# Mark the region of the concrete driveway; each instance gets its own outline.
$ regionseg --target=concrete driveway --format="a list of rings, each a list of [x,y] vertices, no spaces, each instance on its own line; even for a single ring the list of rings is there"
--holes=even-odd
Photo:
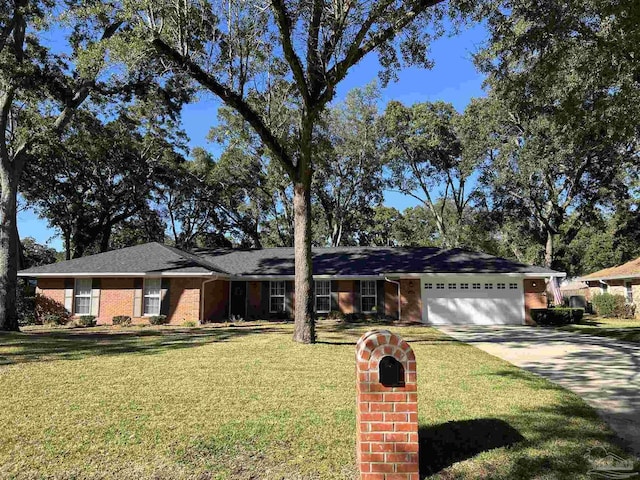
[[[559,331],[549,328],[539,328],[519,326],[509,327],[480,327],[452,326],[437,328],[456,339],[469,344],[522,368],[540,375],[576,393],[599,412],[617,434],[628,443],[633,452],[640,457],[640,345],[601,337]]]

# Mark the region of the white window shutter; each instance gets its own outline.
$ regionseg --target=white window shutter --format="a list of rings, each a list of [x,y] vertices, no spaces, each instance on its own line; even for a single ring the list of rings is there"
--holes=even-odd
[[[73,306],[74,284],[74,279],[68,278],[63,282],[65,283],[64,304],[65,309],[70,313],[73,313]]]
[[[92,281],[91,304],[91,315],[97,317],[99,316],[100,302],[100,279],[94,278]]]

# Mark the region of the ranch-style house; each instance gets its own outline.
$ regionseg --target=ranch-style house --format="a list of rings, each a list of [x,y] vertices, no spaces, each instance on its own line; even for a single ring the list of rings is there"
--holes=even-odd
[[[230,319],[291,319],[295,306],[294,275],[294,252],[292,248],[238,249],[202,249],[188,252],[158,243],[149,243],[24,270],[18,275],[37,279],[37,293],[63,305],[73,316],[94,315],[99,324],[111,324],[113,316],[130,315],[135,323],[146,323],[149,316],[166,315],[170,323],[222,321]],[[430,324],[531,324],[530,310],[547,307],[546,284],[553,277],[562,277],[564,273],[467,250],[424,247],[337,247],[313,249],[314,303],[318,317],[337,310],[344,314],[379,315],[405,322],[420,322]]]

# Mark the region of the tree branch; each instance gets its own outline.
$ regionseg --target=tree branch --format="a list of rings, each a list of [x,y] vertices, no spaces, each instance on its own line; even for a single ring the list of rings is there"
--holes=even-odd
[[[216,95],[226,104],[235,109],[254,129],[265,144],[280,161],[292,180],[296,178],[296,169],[291,158],[283,146],[273,134],[255,110],[239,95],[227,87],[221,84],[198,65],[189,59],[183,56],[173,48],[159,38],[154,38],[151,43],[154,48],[161,54],[188,73],[199,83]]]
[[[284,55],[293,73],[294,78],[304,102],[309,110],[310,105],[310,96],[308,87],[300,59],[294,49],[291,36],[291,22],[284,3],[282,0],[272,0],[271,3],[275,13],[278,26],[282,39],[282,43]]]

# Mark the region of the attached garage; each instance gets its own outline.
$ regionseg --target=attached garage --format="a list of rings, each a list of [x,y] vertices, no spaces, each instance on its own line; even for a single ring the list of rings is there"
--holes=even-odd
[[[445,276],[436,275],[421,277],[422,314],[423,323],[438,325],[525,325],[525,298],[523,288],[523,278],[504,275],[455,275]]]

